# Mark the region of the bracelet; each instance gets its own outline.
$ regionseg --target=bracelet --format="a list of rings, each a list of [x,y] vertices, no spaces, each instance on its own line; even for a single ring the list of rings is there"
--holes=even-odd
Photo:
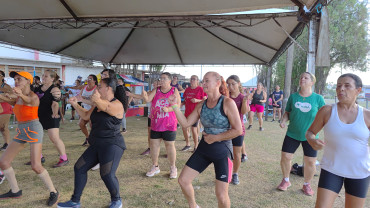
[[[177,106],[179,105],[175,104],[171,106],[173,110],[174,109],[179,107]]]

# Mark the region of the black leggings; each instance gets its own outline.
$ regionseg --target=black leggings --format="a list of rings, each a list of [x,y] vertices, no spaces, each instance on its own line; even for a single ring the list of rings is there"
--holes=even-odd
[[[100,175],[110,193],[111,197],[111,201],[115,201],[120,200],[119,187],[119,183],[117,179],[115,174],[124,151],[121,147],[111,144],[101,144],[97,145],[93,145],[88,147],[78,160],[74,166],[75,180],[74,192],[71,199],[74,202],[79,202],[84,188],[87,182],[87,173],[91,168],[100,163]]]

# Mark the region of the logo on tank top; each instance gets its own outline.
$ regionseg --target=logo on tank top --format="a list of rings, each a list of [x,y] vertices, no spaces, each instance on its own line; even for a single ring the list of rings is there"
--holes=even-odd
[[[155,108],[159,108],[160,109],[158,113],[157,111],[157,117],[155,118],[159,119],[162,118],[169,117],[169,113],[168,112],[164,112],[162,109],[162,107],[168,107],[169,105],[168,100],[166,99],[158,99],[156,103]]]
[[[312,107],[310,103],[308,103],[296,102],[295,105],[296,108],[300,109],[301,112],[305,112],[305,113],[310,111]]]

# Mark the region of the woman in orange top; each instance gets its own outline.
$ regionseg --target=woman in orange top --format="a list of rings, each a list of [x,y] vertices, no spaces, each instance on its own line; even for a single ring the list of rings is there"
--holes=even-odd
[[[38,118],[38,113],[39,99],[37,95],[31,91],[31,86],[33,78],[29,72],[11,72],[10,75],[15,81],[15,86],[12,91],[12,95],[8,93],[0,94],[0,99],[5,101],[14,106],[14,112],[18,122],[17,134],[9,145],[5,152],[0,159],[0,167],[3,171],[5,176],[8,180],[11,190],[4,194],[0,195],[0,199],[15,198],[22,196],[22,190],[19,189],[16,179],[14,171],[11,165],[12,162],[18,153],[24,148],[26,143],[30,143],[31,163],[32,168],[44,182],[50,192],[50,196],[47,202],[48,207],[54,205],[57,201],[59,194],[55,188],[47,171],[42,165],[40,160],[42,148],[43,128]]]

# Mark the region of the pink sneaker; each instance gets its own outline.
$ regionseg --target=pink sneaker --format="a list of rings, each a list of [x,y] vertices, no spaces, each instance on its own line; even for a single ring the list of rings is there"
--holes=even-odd
[[[285,181],[285,179],[283,179],[279,186],[277,188],[278,190],[285,191],[289,188],[288,187],[292,186],[291,185],[290,181],[286,182],[288,181]]]
[[[174,179],[177,178],[177,168],[175,167],[171,167],[170,170],[170,179]]]
[[[306,184],[308,185],[303,185],[303,186],[302,190],[304,194],[308,196],[312,196],[314,193],[314,192],[311,187],[310,184]]]
[[[153,177],[155,175],[160,173],[159,165],[157,168],[155,165],[153,165],[150,171],[146,173],[146,176],[149,177]]]

